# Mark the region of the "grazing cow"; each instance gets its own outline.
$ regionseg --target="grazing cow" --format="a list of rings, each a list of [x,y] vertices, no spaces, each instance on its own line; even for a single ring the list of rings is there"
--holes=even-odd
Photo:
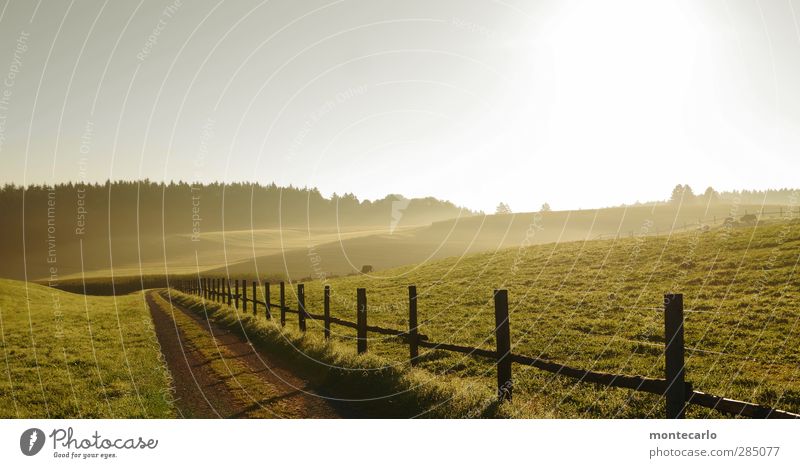
[[[753,214],[746,214],[741,217],[740,221],[745,224],[755,224],[757,220],[757,216]]]
[[[364,274],[371,273],[373,270],[373,266],[371,265],[363,265],[361,269],[361,273]]]

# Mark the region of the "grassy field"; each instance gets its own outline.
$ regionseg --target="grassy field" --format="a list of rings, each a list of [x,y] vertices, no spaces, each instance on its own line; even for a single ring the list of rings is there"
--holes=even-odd
[[[800,319],[797,263],[800,258],[800,222],[791,220],[752,227],[724,228],[648,238],[637,232],[632,238],[547,244],[440,260],[376,273],[373,277],[359,276],[331,278],[333,316],[355,320],[355,288],[367,287],[370,324],[403,329],[407,327],[407,284],[418,285],[421,332],[436,341],[494,349],[492,288],[509,289],[513,351],[585,369],[663,378],[663,293],[683,292],[686,310],[687,378],[698,390],[800,412]],[[662,417],[664,407],[658,396],[586,384],[533,369],[514,365],[516,396],[511,412],[520,417]],[[494,368],[488,360],[439,351],[427,351],[420,367],[435,374],[455,376],[493,388]],[[370,350],[405,367],[409,349],[394,340],[372,336]],[[323,280],[306,283],[306,305],[311,312],[321,313]],[[337,340],[351,341],[353,330],[333,325]],[[716,417],[719,413],[692,406],[689,417]],[[309,334],[322,335],[321,323],[309,323]],[[294,286],[288,289],[289,303],[296,304]],[[289,330],[296,329],[296,318],[290,314]]]
[[[95,418],[162,418],[175,416],[170,395],[170,377],[162,360],[149,312],[141,293],[112,297],[82,296],[38,285],[9,280],[0,280],[0,418],[65,418],[72,417]]]
[[[454,257],[357,276],[330,278],[333,316],[355,320],[355,288],[367,287],[370,324],[403,329],[407,326],[407,284],[418,285],[420,330],[435,341],[494,349],[493,288],[509,289],[513,351],[585,369],[658,378],[663,377],[663,292],[683,292],[686,306],[687,378],[698,390],[800,413],[800,320],[797,264],[800,259],[800,224],[794,219],[756,226],[703,230],[653,237],[643,228],[631,237],[515,247],[480,254]],[[162,361],[142,293],[105,297],[81,296],[21,282],[0,280],[0,417],[171,417],[176,414],[170,402],[170,380]],[[523,366],[514,365],[515,397],[514,403],[497,408],[491,400],[496,370],[490,360],[425,349],[418,370],[408,368],[408,348],[397,340],[371,335],[368,356],[354,356],[353,330],[334,325],[334,344],[323,343],[321,324],[311,321],[306,336],[299,334],[294,314],[283,331],[263,318],[263,307],[259,319],[214,305],[207,311],[218,323],[247,334],[249,339],[290,359],[296,348],[323,365],[317,371],[320,385],[359,399],[371,391],[379,403],[396,409],[395,414],[376,409],[374,414],[405,416],[418,414],[443,417],[662,417],[664,404],[654,395],[582,383]],[[312,312],[321,313],[323,279],[306,283],[306,305]],[[719,413],[691,406],[688,417],[719,417]],[[286,290],[290,306],[297,304],[293,284]],[[197,299],[178,298],[203,313]]]
[[[415,268],[417,264],[455,256],[462,256],[519,246],[602,238],[631,237],[646,228],[648,235],[692,231],[699,226],[720,227],[728,216],[738,221],[746,213],[768,212],[765,218],[778,216],[781,206],[741,205],[720,202],[712,205],[697,204],[681,206],[662,203],[624,207],[500,215],[468,216],[435,222],[429,225],[389,231],[388,225],[361,230],[357,236],[346,232],[339,238],[325,243],[323,237],[310,238],[306,245],[288,242],[279,250],[276,243],[251,242],[247,257],[229,255],[228,262],[211,269],[210,273],[217,275],[237,275],[258,273],[261,278],[279,275],[297,280],[304,278],[318,278],[325,275],[342,276],[360,272],[362,265],[372,265],[376,271],[404,266],[405,270],[394,271],[403,273]],[[217,253],[200,251],[200,258],[213,257]],[[239,237],[237,241],[245,243],[249,240]],[[289,231],[287,238],[298,233]]]

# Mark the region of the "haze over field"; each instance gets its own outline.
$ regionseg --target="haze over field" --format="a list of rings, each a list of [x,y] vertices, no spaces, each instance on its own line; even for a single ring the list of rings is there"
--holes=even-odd
[[[271,279],[321,278],[359,273],[366,264],[379,275],[381,270],[404,265],[409,272],[430,261],[519,246],[604,238],[669,235],[676,232],[715,229],[732,224],[750,226],[790,215],[798,217],[798,191],[716,193],[713,189],[696,196],[683,185],[675,187],[670,199],[639,205],[572,211],[551,211],[546,207],[531,213],[512,213],[499,206],[497,214],[478,213],[434,198],[410,199],[395,194],[376,201],[360,200],[350,194],[325,199],[317,190],[246,184],[158,184],[146,181],[139,183],[111,183],[100,185],[67,184],[54,187],[6,187],[0,190],[0,223],[18,228],[6,231],[0,249],[5,261],[0,266],[0,276],[57,283],[68,279],[190,274],[241,275]]]

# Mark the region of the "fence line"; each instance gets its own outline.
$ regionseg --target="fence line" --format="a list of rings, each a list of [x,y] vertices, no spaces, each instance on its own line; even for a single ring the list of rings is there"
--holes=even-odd
[[[253,314],[258,315],[259,306],[263,306],[266,318],[272,320],[272,311],[277,307],[280,313],[280,325],[285,326],[287,313],[297,314],[300,331],[306,333],[306,319],[323,321],[325,339],[329,339],[331,324],[355,329],[358,354],[366,353],[368,349],[367,333],[392,336],[408,344],[411,366],[416,365],[419,355],[418,348],[436,349],[495,360],[497,371],[497,395],[500,400],[511,400],[513,396],[512,363],[528,366],[584,382],[629,389],[665,396],[665,418],[683,418],[688,404],[710,408],[727,414],[757,418],[800,418],[800,415],[753,403],[731,399],[694,390],[691,383],[686,380],[685,351],[702,351],[684,346],[684,321],[683,294],[665,294],[664,299],[664,338],[665,378],[652,378],[635,375],[613,374],[580,369],[538,358],[513,353],[512,349],[507,289],[494,290],[496,349],[492,350],[433,341],[426,335],[419,333],[416,285],[409,286],[409,330],[400,330],[368,324],[367,294],[364,288],[357,288],[356,323],[330,315],[330,287],[326,285],[323,296],[323,314],[310,313],[306,306],[304,284],[297,284],[298,305],[296,309],[287,308],[284,281],[279,282],[279,303],[271,303],[270,282],[263,283],[263,300],[258,300],[258,282],[252,281],[251,296],[247,296],[248,280],[242,280],[240,293],[239,280],[234,280],[232,293],[230,278],[203,278],[181,282],[177,289],[189,294],[199,295],[205,299],[236,307],[246,313],[249,302]],[[641,342],[653,346],[660,346],[656,343]]]

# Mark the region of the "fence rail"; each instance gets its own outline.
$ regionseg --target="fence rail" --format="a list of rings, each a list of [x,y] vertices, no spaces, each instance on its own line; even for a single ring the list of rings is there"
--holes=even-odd
[[[263,283],[263,300],[258,299],[259,282],[251,281],[251,296],[247,295],[248,280],[238,282],[223,278],[201,278],[197,280],[181,282],[177,289],[189,294],[199,295],[205,299],[228,305],[247,313],[249,303],[253,314],[257,315],[261,305],[267,319],[273,320],[272,310],[280,311],[280,325],[285,326],[287,313],[297,314],[299,330],[306,333],[306,319],[323,321],[325,339],[329,339],[332,324],[356,330],[357,353],[366,353],[368,348],[367,333],[391,336],[408,344],[411,365],[417,365],[419,348],[434,349],[491,359],[497,366],[497,397],[502,400],[511,400],[513,395],[512,363],[528,366],[583,382],[628,389],[665,396],[665,418],[683,418],[688,404],[705,407],[730,415],[757,418],[800,418],[800,415],[754,403],[739,401],[694,390],[691,383],[686,381],[684,331],[685,324],[682,294],[665,294],[664,299],[664,340],[665,378],[652,378],[643,376],[605,373],[575,368],[539,358],[515,354],[512,350],[507,290],[494,290],[496,349],[492,350],[433,341],[427,335],[419,333],[416,286],[409,286],[409,330],[400,330],[368,324],[367,294],[364,288],[357,288],[356,322],[330,316],[330,286],[324,286],[323,314],[310,313],[306,306],[304,284],[297,284],[297,308],[293,309],[286,305],[285,282],[279,282],[279,303],[272,303],[269,282]]]

